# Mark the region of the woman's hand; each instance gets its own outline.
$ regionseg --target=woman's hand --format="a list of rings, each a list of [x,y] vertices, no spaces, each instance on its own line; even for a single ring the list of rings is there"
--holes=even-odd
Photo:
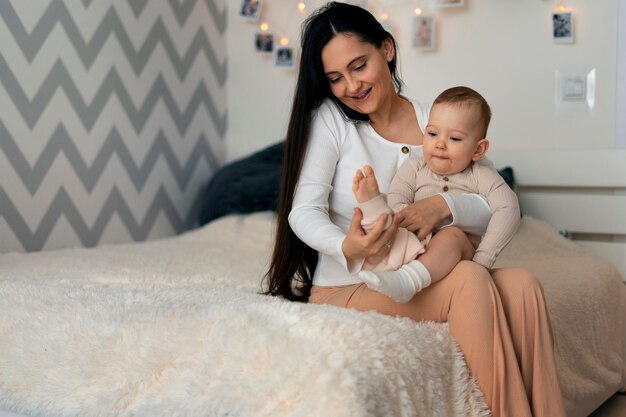
[[[361,222],[363,217],[361,210],[357,208],[354,212],[352,222],[342,246],[343,254],[349,259],[367,259],[367,261],[375,264],[381,261],[389,252],[392,243],[398,228],[398,222],[395,216],[390,227],[385,230],[388,214],[381,214],[371,231],[366,234],[361,226]]]
[[[444,198],[439,195],[436,195],[420,200],[409,205],[396,214],[399,226],[407,229],[412,232],[416,233],[419,240],[423,240],[429,234],[442,222],[447,219],[451,220],[452,216],[450,209]]]

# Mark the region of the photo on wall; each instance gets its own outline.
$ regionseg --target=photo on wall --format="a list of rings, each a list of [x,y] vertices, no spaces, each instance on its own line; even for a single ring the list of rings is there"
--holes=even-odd
[[[571,12],[560,12],[556,13],[553,13],[552,17],[553,29],[553,39],[554,43],[574,43],[574,28],[573,17]]]
[[[295,65],[295,50],[291,47],[281,47],[276,48],[275,63],[276,67],[293,68]]]
[[[262,6],[262,0],[243,0],[241,6],[240,10],[239,15],[249,20],[255,21],[259,18]]]
[[[435,47],[435,21],[434,16],[427,16],[421,15],[419,16],[415,16],[413,20],[412,43],[413,47],[424,50],[433,50]]]
[[[273,34],[265,32],[256,33],[255,38],[255,47],[256,51],[263,53],[272,53],[273,51],[274,40],[273,39]]]
[[[429,4],[428,2],[430,8],[443,8],[462,7],[466,4],[464,0],[429,0]]]

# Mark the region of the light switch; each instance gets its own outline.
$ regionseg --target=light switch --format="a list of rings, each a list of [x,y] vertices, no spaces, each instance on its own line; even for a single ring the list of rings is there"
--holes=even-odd
[[[574,75],[564,75],[561,80],[562,84],[562,100],[584,100],[586,97],[586,76]]]
[[[557,70],[555,82],[556,84],[556,101],[557,109],[562,108],[569,108],[573,110],[580,105],[587,107],[590,111],[594,108],[595,102],[596,69],[582,69],[580,70]]]

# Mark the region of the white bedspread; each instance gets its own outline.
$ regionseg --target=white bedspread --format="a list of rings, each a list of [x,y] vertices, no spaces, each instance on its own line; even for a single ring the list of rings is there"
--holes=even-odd
[[[249,216],[224,218],[196,231],[178,237],[145,243],[28,254],[5,254],[0,257],[0,408],[30,415],[79,416],[334,416],[367,417],[378,416],[475,416],[488,415],[461,356],[444,324],[424,323],[326,306],[297,304],[258,294],[271,247],[272,217],[268,212]]]
[[[34,416],[214,416],[244,417],[285,416],[355,417],[398,416],[479,416],[488,414],[445,324],[424,323],[326,306],[293,303],[258,294],[271,247],[273,218],[268,212],[248,216],[224,218],[194,232],[168,239],[134,244],[27,254],[0,254],[0,408]],[[626,287],[608,265],[573,243],[566,240],[545,223],[526,217],[516,237],[500,256],[497,266],[522,266],[533,271],[543,283],[555,337],[557,364],[569,417],[584,416],[615,391],[626,386]]]
[[[556,229],[544,222],[525,216],[517,234],[500,255],[495,267],[513,266],[526,268],[535,274],[543,286],[554,335],[556,363],[568,417],[585,417],[618,390],[626,390],[626,288],[617,271],[605,262],[574,242],[562,238]]]

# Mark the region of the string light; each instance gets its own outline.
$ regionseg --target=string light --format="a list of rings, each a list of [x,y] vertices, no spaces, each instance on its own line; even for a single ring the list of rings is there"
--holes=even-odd
[[[304,1],[298,1],[297,4],[297,10],[302,14],[306,14],[306,5]],[[383,23],[387,23],[389,19],[389,14],[385,11],[379,15],[379,20]],[[260,30],[263,32],[269,32],[269,24],[265,21],[260,24]],[[279,38],[279,43],[282,47],[288,45],[289,41],[287,37],[283,36]],[[402,4],[411,3],[412,1],[405,0],[392,4],[394,7],[402,5]],[[422,10],[420,7],[416,7],[414,10],[414,14],[418,16],[422,14]],[[564,6],[558,6],[562,8]]]
[[[397,0],[386,3],[385,9],[397,7],[411,3],[415,4],[415,0]],[[390,16],[387,10],[385,10],[380,12],[379,17],[379,21],[384,25],[389,25]],[[296,4],[297,11],[301,14],[306,14],[307,10],[306,2],[302,1],[298,1]],[[283,47],[289,46],[289,38],[283,35],[278,37],[278,44]],[[263,21],[260,25],[260,29],[263,33],[270,31],[270,26],[267,21]],[[423,12],[422,7],[415,7],[413,11],[416,16],[421,16]],[[559,4],[557,9],[560,13],[566,10],[566,8],[563,4]],[[283,30],[279,28],[279,32],[283,32]],[[271,30],[276,31],[275,27]]]
[[[566,11],[566,7],[564,5],[560,4],[557,8],[557,11],[560,12],[564,12]]]

